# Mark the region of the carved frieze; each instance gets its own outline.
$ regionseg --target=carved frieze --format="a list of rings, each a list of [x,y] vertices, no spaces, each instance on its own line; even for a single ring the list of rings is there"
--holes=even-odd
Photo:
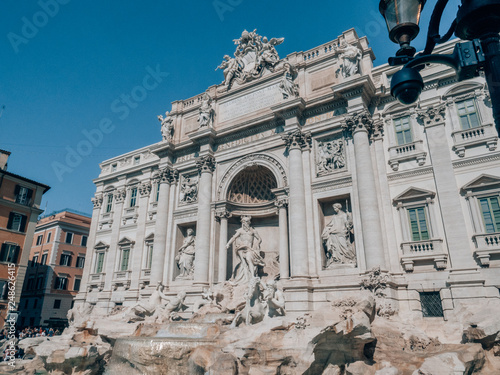
[[[121,203],[125,200],[126,194],[126,190],[122,188],[114,191],[114,201],[117,203]]]
[[[424,123],[425,127],[441,124],[445,122],[446,107],[446,103],[443,102],[433,106],[429,106],[428,108],[422,109],[417,109],[417,113]]]
[[[181,178],[180,187],[180,194],[179,198],[181,203],[193,203],[197,201],[198,195],[198,178],[194,176],[183,175]]]
[[[151,190],[152,187],[150,182],[149,181],[147,182],[143,182],[140,184],[138,189],[141,196],[147,196],[150,194]]]
[[[340,138],[331,138],[316,141],[316,151],[315,155],[316,171],[318,176],[329,174],[343,170],[346,168],[346,158],[344,141]]]

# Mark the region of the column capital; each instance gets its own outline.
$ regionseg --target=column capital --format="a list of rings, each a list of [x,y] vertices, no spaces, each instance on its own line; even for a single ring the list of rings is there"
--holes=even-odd
[[[350,114],[345,116],[342,122],[342,128],[346,131],[353,134],[362,131],[367,132],[370,136],[380,131],[383,123],[382,121],[375,122],[369,112],[365,110]]]
[[[101,208],[103,201],[103,195],[100,193],[96,193],[94,197],[92,199],[91,197],[92,204],[93,202],[94,209]]]
[[[117,188],[113,193],[115,202],[117,203],[121,203],[125,200],[126,194],[126,192],[125,188]]]
[[[203,173],[213,173],[215,169],[216,162],[214,156],[212,155],[206,155],[200,157],[196,159],[196,167],[197,167],[200,174]]]
[[[221,208],[223,209],[217,209],[215,212],[215,216],[218,220],[225,219],[232,217],[232,213],[228,210],[225,208]]]
[[[289,200],[287,196],[281,196],[283,197],[278,197],[274,203],[274,204],[278,209],[281,208],[285,208],[288,206],[289,202]]]
[[[156,183],[162,184],[163,183],[167,183],[169,184],[178,180],[178,170],[174,169],[170,167],[165,167],[160,169],[159,169],[152,178],[152,180]]]
[[[286,146],[289,150],[294,149],[300,149],[300,150],[309,148],[311,145],[311,132],[302,132],[301,130],[297,130],[286,134],[281,135],[282,140],[284,141]]]
[[[141,197],[147,196],[150,194],[151,190],[152,187],[150,182],[148,181],[143,181],[139,186],[139,192]]]
[[[374,140],[382,140],[384,133],[384,127],[385,123],[384,120],[380,114],[377,114],[373,116],[373,126],[371,134],[371,139]]]
[[[430,106],[424,109],[417,109],[417,113],[424,123],[425,127],[435,126],[440,124],[444,124],[445,120],[446,108],[446,102],[442,102],[437,104]]]

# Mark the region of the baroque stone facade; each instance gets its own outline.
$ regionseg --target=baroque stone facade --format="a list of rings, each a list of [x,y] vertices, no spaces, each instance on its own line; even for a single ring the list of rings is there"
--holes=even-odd
[[[403,107],[390,96],[390,77],[398,69],[384,65],[373,68],[374,55],[365,37],[359,38],[352,28],[332,41],[304,52],[296,52],[280,59],[277,52],[283,38],[264,39],[255,32],[245,32],[236,42],[235,58],[227,56],[221,67],[225,81],[190,99],[174,101],[165,118],[159,117],[162,127],[158,143],[100,163],[101,173],[96,180],[96,196],[89,241],[88,259],[77,304],[85,301],[106,314],[118,305],[131,306],[149,299],[161,281],[165,295],[172,297],[185,290],[187,311],[200,308],[198,301],[209,288],[245,277],[249,283],[256,276],[269,285],[277,279],[288,312],[305,312],[332,305],[328,293],[340,299],[343,293],[364,286],[373,268],[384,282],[385,315],[398,311],[400,315],[425,316],[425,295],[435,293],[441,303],[445,319],[453,319],[457,304],[467,304],[471,298],[491,300],[499,299],[500,272],[500,154],[487,91],[482,77],[457,83],[451,70],[434,65],[422,71],[426,85],[418,104]],[[242,250],[235,236],[253,243]],[[440,47],[442,53],[454,48],[452,42]],[[251,268],[246,274],[237,272],[242,265]]]

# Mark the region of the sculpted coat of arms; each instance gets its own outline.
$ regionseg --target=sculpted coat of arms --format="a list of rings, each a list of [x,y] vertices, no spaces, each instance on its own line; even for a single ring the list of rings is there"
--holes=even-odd
[[[271,38],[270,40],[257,34],[256,29],[251,32],[244,30],[240,38],[234,40],[236,47],[233,58],[226,54],[221,64],[216,69],[221,69],[224,73],[224,84],[229,90],[234,80],[241,84],[261,77],[266,69],[273,71],[280,59],[275,47],[283,42],[285,38]]]

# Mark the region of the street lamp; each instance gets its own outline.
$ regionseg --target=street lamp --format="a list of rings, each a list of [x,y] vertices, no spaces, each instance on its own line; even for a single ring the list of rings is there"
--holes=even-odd
[[[418,25],[419,25],[421,12],[427,0],[382,0],[380,2],[379,9],[386,21],[389,32],[389,37],[394,43],[398,43],[401,47],[396,55],[399,56],[404,55],[409,56],[413,56],[416,52],[415,48],[410,46],[410,42],[417,36],[420,30]]]
[[[391,82],[391,94],[405,104],[411,104],[417,100],[423,88],[423,81],[419,71],[430,63],[439,63],[449,65],[457,71],[457,77],[459,81],[478,76],[480,71],[484,71],[491,99],[496,128],[500,135],[500,0],[462,0],[455,19],[445,35],[439,36],[440,21],[445,8],[450,0],[437,0],[430,21],[426,45],[423,52],[414,57],[415,49],[409,43],[418,35],[420,14],[426,2],[425,0],[381,0],[379,8],[387,23],[390,39],[401,46],[395,57],[389,59],[389,65],[405,65],[402,69],[393,75]],[[467,41],[456,44],[453,54],[432,54],[434,47],[449,40],[454,34],[459,38]]]

